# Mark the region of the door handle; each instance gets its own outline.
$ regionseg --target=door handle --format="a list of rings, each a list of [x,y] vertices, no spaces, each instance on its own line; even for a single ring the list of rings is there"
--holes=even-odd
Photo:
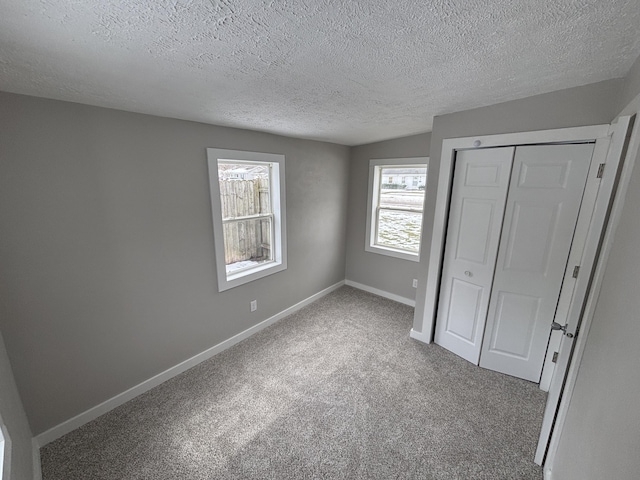
[[[551,326],[551,330],[559,330],[563,332],[568,338],[572,338],[575,336],[571,333],[567,333],[567,325],[561,325],[558,323],[554,321]]]

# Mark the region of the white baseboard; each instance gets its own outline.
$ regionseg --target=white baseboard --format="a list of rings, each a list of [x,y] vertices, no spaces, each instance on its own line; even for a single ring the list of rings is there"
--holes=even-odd
[[[386,298],[415,308],[415,300],[404,297],[385,291],[366,285],[356,282],[349,280],[345,280],[345,284],[352,287]]]
[[[149,390],[223,351],[302,308],[344,285],[345,281],[341,281],[307,298],[275,315],[196,355],[109,399],[34,437],[39,448],[74,430]]]
[[[417,340],[427,344],[431,343],[431,340],[427,334],[426,336],[423,332],[419,332],[412,328],[410,331],[410,337]]]
[[[42,475],[40,453],[40,446],[36,438],[32,438],[32,458],[33,480],[42,480]]]

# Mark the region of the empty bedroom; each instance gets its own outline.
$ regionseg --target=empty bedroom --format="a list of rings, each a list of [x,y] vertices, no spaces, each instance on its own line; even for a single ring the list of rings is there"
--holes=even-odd
[[[640,256],[640,121],[640,4],[638,0],[470,1],[301,1],[202,0],[118,1],[4,0],[0,6],[0,480],[233,479],[448,479],[631,480],[640,472],[640,321]]]

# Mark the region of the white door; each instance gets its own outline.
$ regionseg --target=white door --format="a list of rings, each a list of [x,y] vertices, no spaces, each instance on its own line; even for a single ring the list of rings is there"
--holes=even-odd
[[[593,151],[593,144],[547,145],[517,147],[516,150],[497,262],[479,366],[536,382],[539,381],[547,345],[572,242]]]
[[[593,162],[603,162],[599,165],[597,179],[598,186],[593,210],[589,211],[589,223],[583,243],[580,249],[580,271],[572,292],[572,298],[562,322],[566,323],[565,332],[559,350],[555,371],[552,377],[535,459],[536,464],[542,464],[549,446],[549,452],[545,468],[545,476],[550,473],[575,382],[601,285],[616,228],[616,221],[623,204],[629,172],[633,169],[631,165],[620,166],[626,141],[632,123],[630,116],[622,116],[610,128],[608,137],[597,139]],[[618,169],[622,170],[619,185],[617,181]],[[583,215],[583,206],[578,223],[580,229]],[[594,175],[590,175],[590,182],[593,188]]]
[[[442,275],[436,327],[435,342],[473,363],[478,363],[489,301],[512,163],[515,149],[511,147],[493,149],[461,151],[457,152]]]

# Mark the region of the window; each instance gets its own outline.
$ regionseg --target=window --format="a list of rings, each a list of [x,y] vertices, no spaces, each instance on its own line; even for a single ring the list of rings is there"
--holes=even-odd
[[[428,157],[416,157],[414,158],[370,160],[369,187],[365,250],[371,252],[402,258],[418,262],[422,228],[422,218],[426,184]]]
[[[214,243],[219,292],[286,269],[286,244],[284,180],[284,156],[280,155],[207,148],[213,223]]]
[[[10,478],[10,473],[9,469],[10,465],[10,448],[11,444],[6,427],[2,424],[0,418],[0,479],[6,479]]]

